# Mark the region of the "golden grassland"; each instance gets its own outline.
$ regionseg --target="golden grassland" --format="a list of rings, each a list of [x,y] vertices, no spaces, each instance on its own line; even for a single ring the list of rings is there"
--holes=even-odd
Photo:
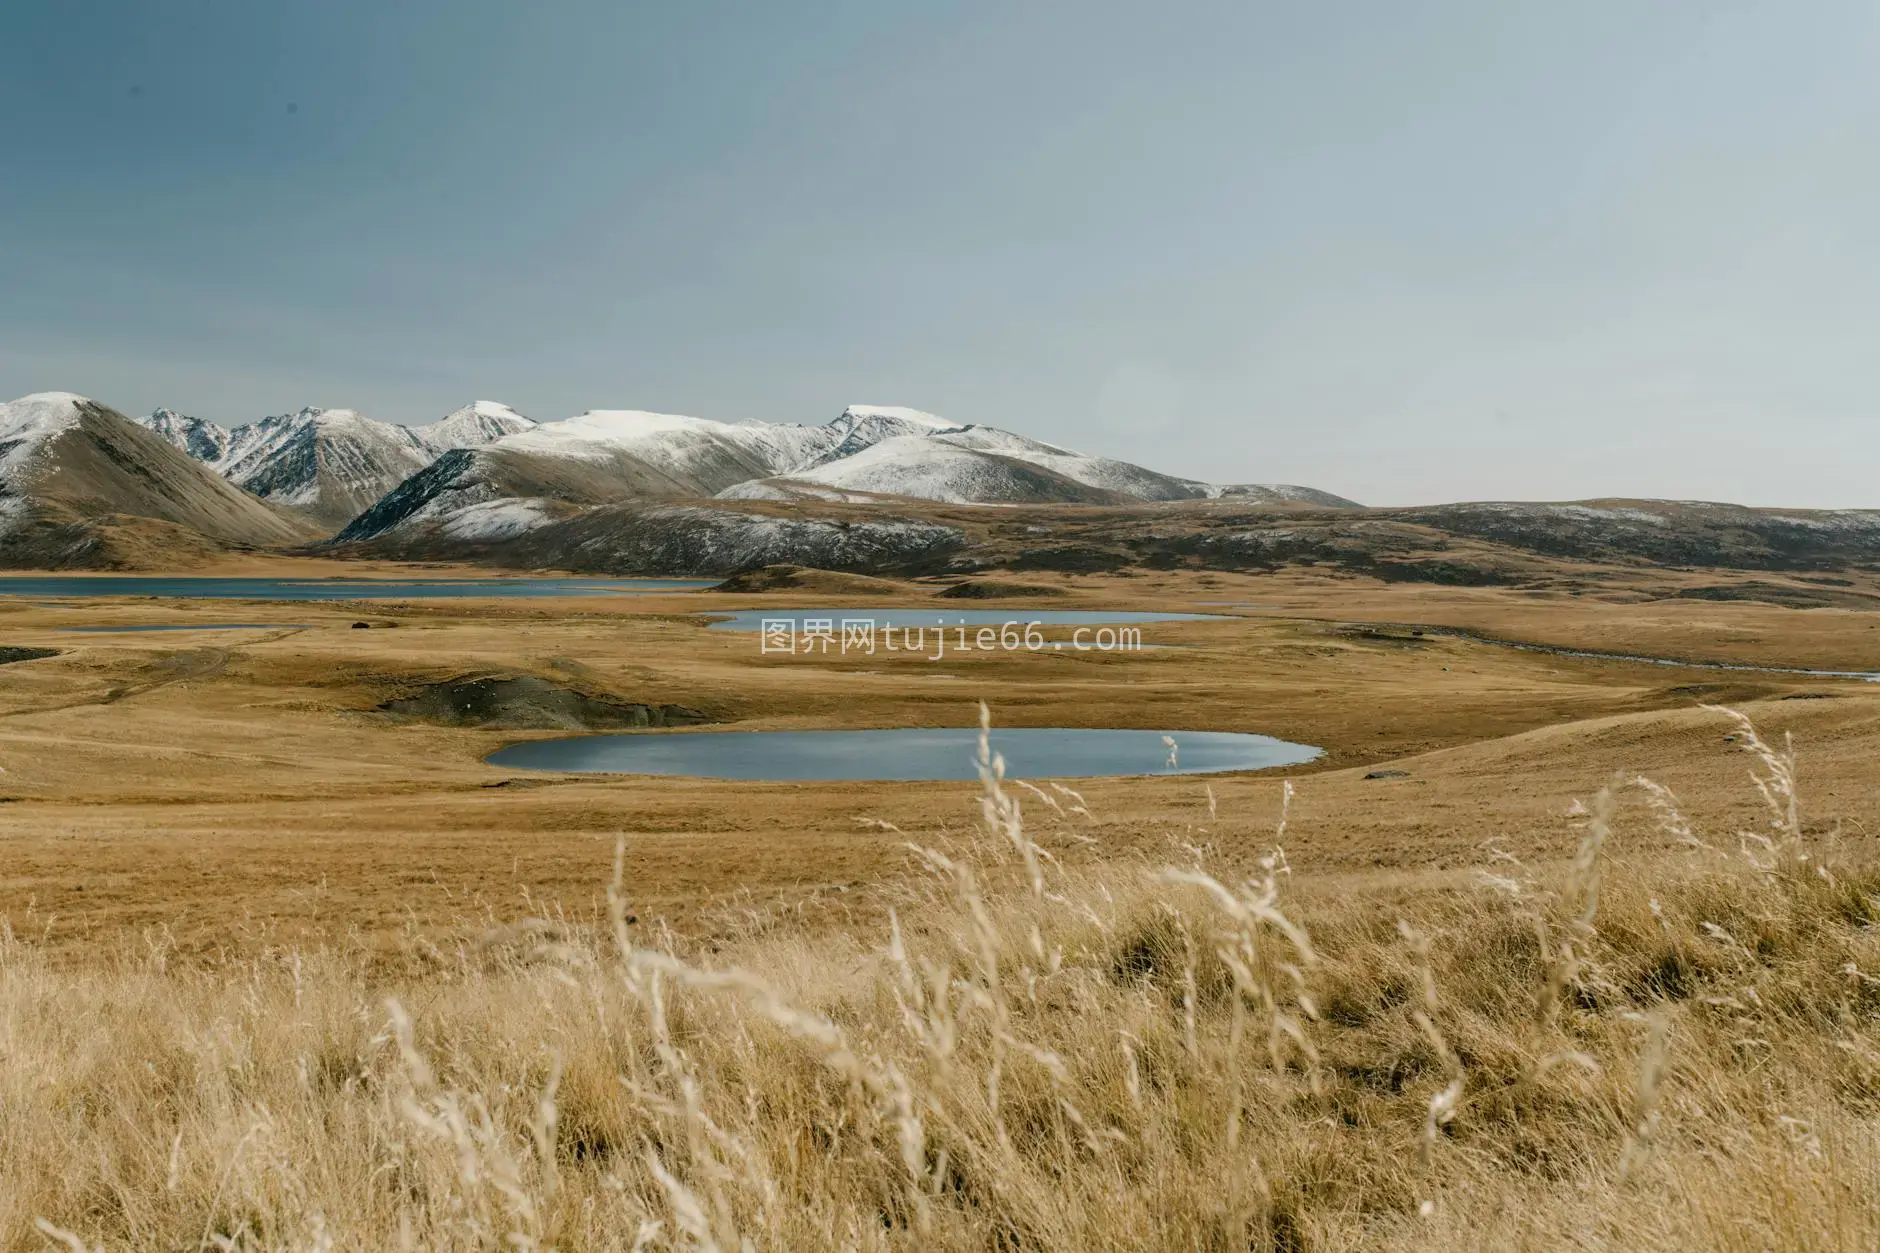
[[[709,941],[639,923],[623,838],[601,920],[538,917],[435,951],[431,970],[384,980],[343,951],[259,947],[209,964],[176,962],[161,932],[74,971],[25,938],[0,944],[0,1239],[10,1247],[748,1249],[1871,1248],[1880,1237],[1877,1146],[1880,872],[1847,834],[1802,820],[1792,755],[1718,713],[1746,751],[1762,813],[1747,831],[1704,831],[1656,784],[1622,775],[1564,814],[1567,864],[1541,867],[1494,846],[1474,877],[1327,891],[1291,863],[1292,815],[1283,808],[1249,874],[1226,872],[1216,854],[1220,814],[1202,816],[1165,852],[1074,863],[1065,855],[1091,838],[1081,793],[1020,789],[987,761],[978,826],[937,842],[896,830],[926,872],[901,884],[882,925],[824,927],[808,947],[795,917],[755,917]]]
[[[918,583],[584,600],[305,604],[96,601],[76,609],[0,601],[0,642],[62,651],[0,669],[0,1248],[824,1249],[1875,1248],[1880,1180],[1880,863],[1871,854],[1880,691],[1859,681],[1678,668],[1516,651],[1388,623],[1459,627],[1489,637],[1698,659],[1880,671],[1870,612],[1655,598],[1635,579],[1593,596],[1382,585],[1344,577],[1152,574],[1051,581],[1048,607],[1215,608],[1233,619],[1147,627],[1160,650],[1130,654],[766,658],[752,637],[705,630],[698,613],[764,605],[953,604]],[[482,673],[527,674],[625,700],[686,705],[741,729],[971,724],[983,699],[1004,724],[1252,730],[1325,746],[1321,762],[1278,774],[1017,783],[987,760],[981,784],[747,784],[522,774],[481,764],[490,749],[537,734],[397,720],[377,706],[424,683]],[[78,635],[85,623],[265,622],[270,630]]]
[[[1195,608],[1205,600],[1240,618],[1151,626],[1149,640],[1188,646],[1133,654],[763,657],[751,636],[704,630],[699,613],[712,609],[854,603],[808,592],[560,600],[318,604],[80,602],[76,609],[0,601],[6,642],[64,649],[60,656],[0,668],[0,912],[55,949],[165,925],[184,953],[212,953],[264,934],[272,944],[362,939],[395,964],[427,928],[474,913],[509,921],[549,902],[592,916],[615,833],[631,833],[630,866],[642,910],[687,926],[732,892],[764,909],[867,887],[906,870],[906,852],[856,819],[953,830],[973,820],[969,797],[951,784],[760,784],[516,774],[481,764],[489,750],[532,734],[391,720],[376,706],[418,684],[478,673],[523,673],[628,700],[682,704],[746,729],[970,724],[982,698],[1009,724],[1251,730],[1326,747],[1301,798],[1295,860],[1315,873],[1360,874],[1474,865],[1482,840],[1503,836],[1535,854],[1564,795],[1615,768],[1649,769],[1706,805],[1730,808],[1715,728],[1689,712],[1698,701],[1766,702],[1758,717],[1815,745],[1809,783],[1825,810],[1854,814],[1871,805],[1876,702],[1871,684],[1554,658],[1435,636],[1352,629],[1358,621],[1452,623],[1496,635],[1579,646],[1621,643],[1676,655],[1880,670],[1872,613],[1678,601],[1636,602],[1381,586],[1351,579],[1156,576],[1067,580],[1049,607]],[[1157,847],[1204,803],[1196,781],[1152,778],[1090,783],[1108,847]],[[1274,810],[1276,783],[1263,775],[1217,779],[1228,850],[1255,847]],[[72,623],[280,622],[279,631],[72,634]],[[924,586],[892,585],[869,602],[953,607]],[[1370,766],[1408,770],[1407,780],[1365,780]],[[294,575],[334,571],[300,562]]]

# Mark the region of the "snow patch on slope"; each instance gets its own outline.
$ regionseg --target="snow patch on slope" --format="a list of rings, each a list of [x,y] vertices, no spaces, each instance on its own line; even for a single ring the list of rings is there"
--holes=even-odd
[[[815,500],[839,503],[869,503],[879,498],[875,493],[845,490],[793,477],[774,477],[736,484],[717,493],[715,498],[725,500],[755,500],[788,501]]]
[[[1874,511],[1839,509],[1822,511],[1812,516],[1774,515],[1771,520],[1811,530],[1827,533],[1861,534],[1880,531],[1880,514]]]
[[[525,499],[495,499],[459,508],[444,515],[438,527],[440,535],[457,540],[490,542],[512,539],[554,520],[554,502],[537,498]]]
[[[1572,504],[1517,502],[1481,502],[1457,507],[1484,513],[1499,514],[1528,519],[1559,519],[1593,521],[1625,521],[1663,527],[1670,522],[1666,516],[1637,508]]]
[[[0,539],[17,529],[29,519],[30,510],[27,501],[20,497],[0,495]]]

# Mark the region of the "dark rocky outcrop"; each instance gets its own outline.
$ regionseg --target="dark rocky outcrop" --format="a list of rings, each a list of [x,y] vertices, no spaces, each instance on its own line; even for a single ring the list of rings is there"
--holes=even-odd
[[[505,729],[595,730],[686,725],[714,721],[705,713],[680,705],[631,702],[556,685],[539,677],[527,675],[487,675],[464,677],[426,685],[406,695],[383,702],[378,710],[401,717],[453,726]]]

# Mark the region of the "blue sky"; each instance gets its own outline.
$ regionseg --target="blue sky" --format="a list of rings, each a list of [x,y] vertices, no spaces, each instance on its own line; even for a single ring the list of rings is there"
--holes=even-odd
[[[500,399],[544,420],[598,407],[653,408],[726,419],[825,420],[849,402],[909,404],[1208,479],[1306,482],[1374,503],[1642,494],[1801,505],[1880,507],[1880,10],[1867,3],[1112,3],[446,3],[65,0],[0,7],[0,395],[77,390],[134,413],[164,404],[232,424],[311,403],[424,422],[474,398]]]

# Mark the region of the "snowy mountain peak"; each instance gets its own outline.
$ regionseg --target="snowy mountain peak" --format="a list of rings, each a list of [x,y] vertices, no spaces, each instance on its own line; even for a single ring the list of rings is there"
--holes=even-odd
[[[218,424],[164,407],[160,407],[147,416],[132,419],[199,461],[212,464],[221,460],[228,452],[232,433]]]
[[[811,466],[843,460],[887,440],[905,436],[928,437],[946,432],[966,429],[961,425],[916,409],[894,406],[850,405],[835,419],[822,428],[832,436],[832,442],[812,459]]]
[[[93,404],[87,398],[67,392],[45,392],[32,394],[11,402],[0,403],[0,485],[4,485],[28,467],[39,463],[38,455],[50,440],[77,425],[82,413],[81,407]]]
[[[735,424],[682,415],[635,410],[591,410],[567,419],[539,424],[501,438],[490,445],[493,449],[592,460],[608,460],[623,454],[649,456],[661,462],[687,459],[699,446],[741,442],[747,433],[768,424]]]
[[[372,426],[388,426],[393,424],[379,422],[349,408],[329,408],[307,406],[292,414],[275,415],[262,419],[261,423],[281,423],[288,422],[309,423],[321,426],[356,426],[364,424]]]
[[[0,438],[19,438],[31,434],[48,434],[69,425],[79,417],[79,406],[93,404],[88,398],[70,392],[43,392],[31,394],[10,402],[0,403]]]
[[[408,427],[374,420],[354,410],[305,407],[294,413],[270,416],[232,430],[224,455],[209,464],[232,482],[269,501],[300,512],[319,523],[338,527],[430,462],[435,453],[422,437]]]
[[[439,453],[458,448],[479,447],[511,434],[531,429],[538,424],[506,405],[496,401],[478,400],[449,414],[440,420],[413,429],[427,445]]]
[[[466,410],[484,416],[503,418],[513,418],[533,426],[533,421],[525,417],[506,404],[489,400],[475,400]],[[467,411],[460,409],[449,416],[455,416]]]
[[[870,419],[885,419],[898,423],[935,430],[946,430],[957,429],[964,424],[953,422],[928,412],[901,406],[860,405],[848,405],[835,422],[857,423]]]

